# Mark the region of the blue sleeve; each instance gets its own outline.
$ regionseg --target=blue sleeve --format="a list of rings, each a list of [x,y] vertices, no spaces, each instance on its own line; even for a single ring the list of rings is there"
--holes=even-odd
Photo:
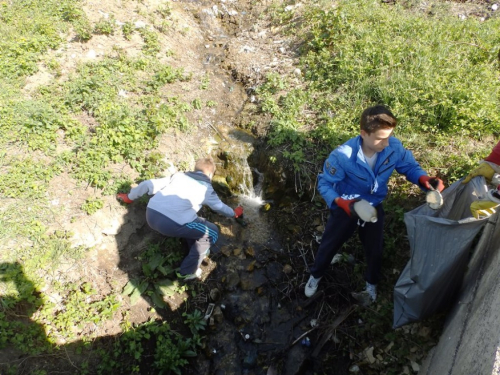
[[[333,203],[336,198],[340,196],[335,189],[336,183],[344,179],[345,175],[345,171],[341,163],[339,157],[335,154],[334,150],[329,156],[325,162],[323,168],[323,172],[318,177],[318,190],[321,195],[326,202],[328,207],[332,207]]]
[[[420,186],[418,182],[419,177],[423,175],[427,175],[427,173],[423,170],[419,164],[415,159],[411,151],[407,150],[401,144],[399,152],[401,156],[398,161],[396,165],[396,171],[401,174],[405,175],[407,180],[415,184]]]

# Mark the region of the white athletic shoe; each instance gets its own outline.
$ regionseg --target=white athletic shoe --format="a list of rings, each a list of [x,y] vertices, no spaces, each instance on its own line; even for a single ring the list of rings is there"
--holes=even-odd
[[[366,286],[364,290],[362,292],[356,293],[351,293],[353,297],[357,300],[359,304],[366,307],[370,305],[374,302],[375,302],[377,296],[376,285],[366,282]]]
[[[181,277],[185,280],[190,280],[198,278],[200,278],[202,274],[202,269],[200,268],[198,268],[194,274],[189,274]]]
[[[366,287],[365,289],[366,291],[369,295],[373,303],[376,299],[377,295],[377,289],[376,285],[366,282]]]
[[[320,282],[321,278],[313,278],[315,277],[311,275],[305,287],[305,295],[308,297],[310,297],[314,295],[318,288],[319,280]]]

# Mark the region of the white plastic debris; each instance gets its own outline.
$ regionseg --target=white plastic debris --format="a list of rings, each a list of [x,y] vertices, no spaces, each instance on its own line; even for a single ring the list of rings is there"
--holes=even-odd
[[[354,365],[349,368],[349,372],[356,373],[357,373],[361,370],[360,369],[358,365]]]
[[[90,59],[95,59],[97,56],[97,54],[95,50],[92,49],[87,52],[86,57]]]
[[[420,367],[419,364],[413,361],[411,361],[411,365],[412,369],[414,372],[418,372],[420,371]]]
[[[360,218],[362,220],[366,222],[370,222],[374,223],[377,222],[377,212],[375,208],[367,201],[363,199],[360,200],[354,203],[354,210]]]
[[[342,255],[341,253],[337,253],[333,258],[331,262],[331,265],[335,264],[341,261],[342,259]]]

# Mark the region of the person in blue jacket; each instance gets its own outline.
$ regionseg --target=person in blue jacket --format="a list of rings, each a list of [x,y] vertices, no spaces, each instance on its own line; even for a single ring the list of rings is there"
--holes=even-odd
[[[330,213],[313,266],[310,270],[311,275],[305,287],[305,296],[312,297],[317,290],[319,282],[325,274],[335,255],[343,244],[350,238],[357,228],[365,253],[367,266],[365,274],[366,288],[362,293],[372,302],[376,300],[378,284],[381,278],[383,242],[384,211],[382,203],[388,192],[388,182],[393,170],[406,176],[407,180],[418,185],[425,191],[432,189],[442,191],[444,187],[443,181],[436,177],[429,177],[416,161],[410,151],[404,148],[401,142],[392,135],[397,122],[390,110],[380,104],[363,110],[360,121],[360,135],[351,139],[331,152],[324,164],[323,171],[318,178],[318,190],[330,209]],[[374,222],[361,220],[354,209],[355,201],[366,200],[376,210],[377,218]]]

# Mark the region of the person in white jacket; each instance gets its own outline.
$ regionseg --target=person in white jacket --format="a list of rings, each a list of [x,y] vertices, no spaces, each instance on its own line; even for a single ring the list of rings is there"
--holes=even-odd
[[[170,177],[146,180],[141,183],[127,194],[123,193],[118,194],[117,198],[123,202],[129,204],[145,194],[153,195],[147,206],[146,219],[151,228],[166,236],[184,238],[188,242],[189,252],[180,265],[180,274],[186,280],[199,278],[202,272],[200,266],[203,260],[209,253],[210,247],[218,241],[219,231],[216,225],[197,215],[202,206],[206,205],[216,212],[225,216],[237,218],[243,216],[243,209],[240,205],[234,210],[222,202],[213,188],[211,181],[214,175],[216,167],[212,158],[203,158],[196,161],[194,172],[177,172]]]

